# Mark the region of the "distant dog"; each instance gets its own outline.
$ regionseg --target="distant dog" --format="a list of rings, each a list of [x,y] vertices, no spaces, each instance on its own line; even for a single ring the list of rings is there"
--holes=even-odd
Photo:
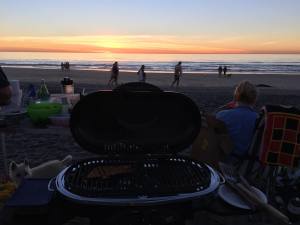
[[[20,185],[21,181],[25,178],[52,178],[54,177],[67,166],[71,163],[72,159],[72,155],[68,155],[62,160],[54,160],[46,162],[36,167],[32,168],[29,167],[29,164],[28,160],[24,160],[24,162],[19,164],[15,163],[17,162],[12,161],[9,166],[9,176],[12,181],[18,186]]]

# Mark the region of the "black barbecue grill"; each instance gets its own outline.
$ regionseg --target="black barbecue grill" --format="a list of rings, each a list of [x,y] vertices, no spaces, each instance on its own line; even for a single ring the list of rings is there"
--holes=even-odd
[[[164,92],[148,84],[134,84],[131,89],[132,84],[127,84],[113,91],[100,91],[84,97],[73,109],[70,122],[72,134],[78,143],[87,150],[98,154],[99,158],[86,159],[70,166],[61,172],[56,179],[56,187],[59,193],[69,202],[79,205],[91,206],[120,207],[141,207],[147,211],[147,207],[152,210],[157,206],[170,206],[182,203],[187,204],[194,203],[214,194],[219,184],[219,176],[213,169],[203,163],[195,161],[177,154],[189,146],[198,134],[201,124],[201,118],[197,107],[193,101],[182,94],[171,92]],[[139,85],[146,88],[139,89]]]

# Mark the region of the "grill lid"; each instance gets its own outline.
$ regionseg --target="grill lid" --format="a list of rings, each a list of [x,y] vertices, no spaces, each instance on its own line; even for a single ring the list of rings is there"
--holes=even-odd
[[[188,147],[196,137],[199,131],[201,124],[201,117],[197,106],[191,99],[182,94],[173,92],[164,92],[157,89],[152,90],[148,88],[140,90],[138,88],[130,89],[126,88],[120,89],[113,91],[100,91],[87,95],[77,103],[72,112],[70,122],[70,126],[73,136],[80,146],[89,151],[101,155],[120,155],[129,154],[133,155],[148,154],[165,154],[176,153]]]

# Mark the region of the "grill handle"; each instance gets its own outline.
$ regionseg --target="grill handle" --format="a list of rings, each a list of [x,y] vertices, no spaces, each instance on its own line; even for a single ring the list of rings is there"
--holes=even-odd
[[[53,183],[56,178],[57,177],[54,177],[49,181],[48,186],[48,191],[52,192],[55,191],[55,187],[54,189],[55,185]]]
[[[226,181],[224,177],[219,171],[215,170],[215,172],[217,172],[220,178],[220,184],[219,182],[220,185],[225,184]]]

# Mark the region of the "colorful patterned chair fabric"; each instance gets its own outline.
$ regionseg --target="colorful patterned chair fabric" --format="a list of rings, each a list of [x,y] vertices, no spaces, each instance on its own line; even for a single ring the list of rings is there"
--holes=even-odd
[[[259,153],[259,161],[265,165],[279,166],[293,168],[298,167],[300,159],[300,110],[296,108],[292,107],[276,106],[272,105],[268,105],[263,108],[263,117],[264,123],[263,134],[260,146]]]

